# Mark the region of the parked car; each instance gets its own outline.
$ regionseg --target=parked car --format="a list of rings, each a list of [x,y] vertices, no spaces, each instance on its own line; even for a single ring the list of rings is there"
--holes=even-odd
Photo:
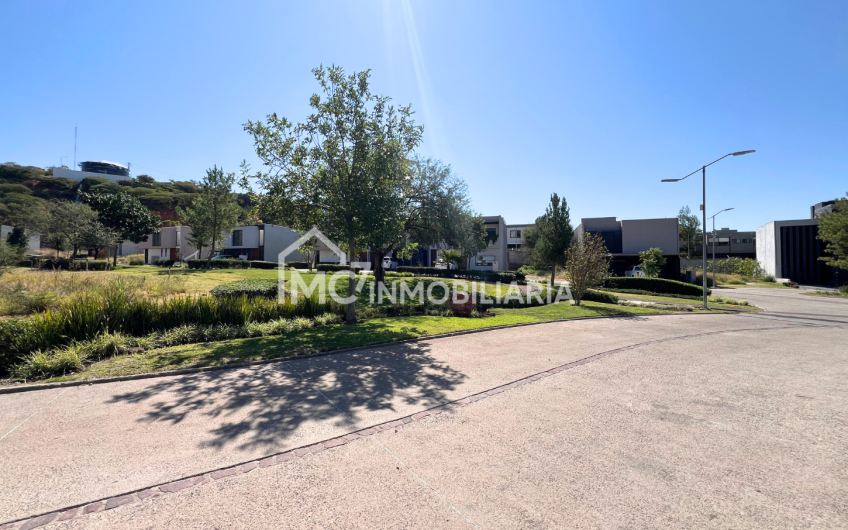
[[[633,266],[625,271],[625,277],[646,277],[646,275],[640,266]]]
[[[386,270],[393,270],[397,269],[398,265],[397,261],[395,261],[391,258],[386,256],[383,260],[383,268]]]
[[[452,262],[449,263],[442,259],[438,259],[433,266],[437,269],[452,270],[457,270],[457,265]]]

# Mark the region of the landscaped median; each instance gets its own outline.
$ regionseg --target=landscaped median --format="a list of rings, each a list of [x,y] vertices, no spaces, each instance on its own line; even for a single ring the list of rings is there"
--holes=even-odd
[[[494,316],[478,318],[431,316],[392,317],[368,319],[354,325],[334,324],[314,326],[273,336],[228,340],[155,349],[141,353],[115,356],[87,366],[82,371],[39,381],[51,382],[92,379],[175,370],[196,367],[218,366],[234,363],[282,358],[341,349],[387,343],[430,336],[513,325],[593,317],[621,317],[667,313],[661,310],[589,302],[585,302],[579,307],[564,303],[517,309],[494,309],[489,312]]]
[[[621,303],[614,293],[590,290],[584,294],[582,307],[566,302],[555,303],[561,287],[552,290],[542,285],[492,284],[457,278],[418,278],[403,276],[387,278],[387,288],[375,289],[374,277],[362,276],[357,287],[357,324],[341,325],[344,306],[336,299],[298,292],[292,274],[287,270],[285,291],[278,302],[278,280],[251,274],[239,280],[217,285],[206,295],[192,294],[183,281],[181,292],[150,297],[146,286],[158,287],[160,282],[132,281],[120,274],[116,283],[97,283],[73,291],[69,297],[43,311],[23,319],[0,322],[0,376],[12,378],[10,382],[96,378],[278,358],[486,328],[575,318],[693,311],[692,305],[650,305]],[[301,278],[322,288],[336,286],[341,297],[347,296],[347,282],[333,282],[328,275],[303,274]],[[469,302],[455,303],[460,291],[471,295]],[[688,301],[673,297],[672,301],[684,303]],[[186,279],[200,274],[192,272]]]

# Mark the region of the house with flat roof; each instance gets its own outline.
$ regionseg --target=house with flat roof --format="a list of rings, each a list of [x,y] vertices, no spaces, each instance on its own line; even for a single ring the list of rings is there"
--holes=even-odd
[[[640,261],[639,252],[655,247],[661,249],[666,262],[660,273],[660,277],[677,280],[680,274],[679,241],[679,227],[677,218],[626,220],[619,221],[616,217],[603,217],[599,218],[583,218],[575,230],[575,237],[580,238],[589,233],[599,235],[604,241],[611,255],[611,271],[618,276],[623,276],[625,271],[633,265],[638,265]]]
[[[801,219],[799,220],[773,221],[757,228],[756,257],[764,272],[777,278],[788,279],[800,284],[832,285],[840,282],[839,269],[828,265],[819,258],[825,255],[826,244],[818,238],[819,219]]]

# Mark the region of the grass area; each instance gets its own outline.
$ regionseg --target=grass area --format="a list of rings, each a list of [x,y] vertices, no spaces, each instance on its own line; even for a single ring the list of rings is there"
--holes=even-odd
[[[702,303],[701,299],[683,298],[671,296],[663,296],[636,294],[620,293],[615,294],[622,299],[627,299],[677,303],[688,304],[696,306],[700,306]],[[709,300],[710,307],[723,307],[731,309],[754,309],[754,306],[737,304],[713,302],[714,297],[710,295]]]
[[[810,296],[819,296],[841,298],[848,298],[848,291],[809,291],[800,293],[800,294]]]
[[[383,343],[460,331],[489,328],[515,324],[603,316],[631,316],[659,314],[664,312],[647,308],[618,306],[585,301],[580,307],[562,303],[530,308],[492,310],[494,316],[485,318],[434,317],[426,316],[383,318],[372,319],[353,325],[331,325],[273,337],[241,339],[210,343],[179,346],[149,351],[141,354],[118,356],[93,364],[81,372],[46,380],[50,382],[98,378],[173,370],[190,367],[213,366],[247,361],[282,358],[324,351]]]

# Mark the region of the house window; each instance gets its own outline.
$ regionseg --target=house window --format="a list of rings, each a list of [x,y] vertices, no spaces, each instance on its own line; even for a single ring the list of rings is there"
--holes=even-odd
[[[750,244],[754,241],[751,239],[743,239],[740,241],[744,244]]]
[[[521,230],[510,230],[510,238],[521,238]]]
[[[234,230],[233,232],[232,245],[235,246],[242,246],[243,243],[242,230]]]
[[[741,244],[742,242],[742,240],[740,239],[733,239],[732,242],[734,244]]]
[[[492,243],[496,242],[498,238],[498,233],[497,228],[488,228],[486,229],[488,236],[488,240],[491,244]]]
[[[495,260],[494,256],[477,256],[474,263],[478,266],[492,266]]]
[[[152,236],[152,246],[155,247],[160,247],[161,245],[161,233],[154,233]]]

